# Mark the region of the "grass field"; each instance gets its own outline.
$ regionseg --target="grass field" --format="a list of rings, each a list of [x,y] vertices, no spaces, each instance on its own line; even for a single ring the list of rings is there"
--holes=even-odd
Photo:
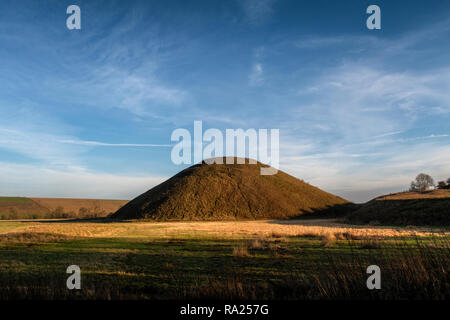
[[[299,299],[370,298],[393,299],[414,298],[445,299],[450,297],[449,278],[448,274],[450,233],[449,229],[415,228],[365,227],[344,225],[334,220],[207,222],[113,222],[105,220],[78,221],[62,220],[43,220],[39,221],[0,221],[0,299],[194,299],[198,298],[221,299]],[[74,264],[80,266],[82,273],[82,289],[78,291],[66,290],[66,267]],[[382,290],[368,290],[366,286],[366,267],[372,264],[379,265],[382,271]]]

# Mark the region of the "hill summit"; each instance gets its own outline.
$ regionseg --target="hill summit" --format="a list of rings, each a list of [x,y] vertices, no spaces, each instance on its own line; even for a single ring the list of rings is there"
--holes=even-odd
[[[245,164],[225,164],[225,159],[223,164],[213,164],[208,160],[185,169],[166,181],[149,190],[128,203],[110,217],[118,219],[148,219],[164,221],[171,220],[228,220],[273,218],[278,219],[294,217],[309,212],[347,203],[344,199],[321,190],[307,183],[281,171],[273,175],[260,175],[261,166],[268,167],[260,163],[249,164],[247,158]]]

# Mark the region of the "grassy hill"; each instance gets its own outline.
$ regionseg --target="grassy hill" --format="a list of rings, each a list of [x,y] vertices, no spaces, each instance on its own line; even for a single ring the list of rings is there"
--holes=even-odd
[[[0,197],[0,219],[25,219],[48,218],[62,218],[66,217],[81,218],[106,216],[111,213],[116,211],[122,206],[128,202],[127,200],[113,200],[91,199],[76,199],[54,198],[38,198],[16,197]]]
[[[274,175],[260,175],[261,163],[255,164],[210,164],[202,163],[186,169],[159,185],[153,188],[131,201],[112,215],[112,218],[123,219],[184,220],[229,220],[275,218],[279,219],[295,217],[312,211],[349,203],[346,200],[321,190],[283,172],[279,171]]]
[[[435,190],[423,193],[411,192],[404,192],[378,197],[362,205],[356,210],[347,214],[346,221],[353,223],[366,223],[398,225],[419,225],[450,226],[450,190]]]

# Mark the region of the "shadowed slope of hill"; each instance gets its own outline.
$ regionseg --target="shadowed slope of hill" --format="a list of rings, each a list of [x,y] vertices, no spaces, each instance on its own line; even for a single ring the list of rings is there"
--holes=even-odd
[[[171,178],[134,199],[110,217],[120,219],[137,219],[141,218],[159,220],[234,220],[241,219],[288,218],[298,216],[304,213],[319,209],[347,203],[344,199],[323,191],[281,171],[274,175],[260,175],[261,163],[255,164],[213,164],[209,165],[204,162],[186,169]]]
[[[348,214],[346,221],[353,223],[375,223],[397,225],[417,225],[446,226],[450,226],[450,190],[436,190],[422,193],[412,192],[403,192],[379,197],[361,205],[359,209]]]

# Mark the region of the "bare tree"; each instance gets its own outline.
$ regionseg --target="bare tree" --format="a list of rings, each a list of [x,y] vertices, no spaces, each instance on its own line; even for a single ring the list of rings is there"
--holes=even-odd
[[[435,185],[433,179],[430,175],[422,173],[418,175],[417,176],[415,180],[416,181],[412,181],[410,191],[414,191],[423,192]]]

